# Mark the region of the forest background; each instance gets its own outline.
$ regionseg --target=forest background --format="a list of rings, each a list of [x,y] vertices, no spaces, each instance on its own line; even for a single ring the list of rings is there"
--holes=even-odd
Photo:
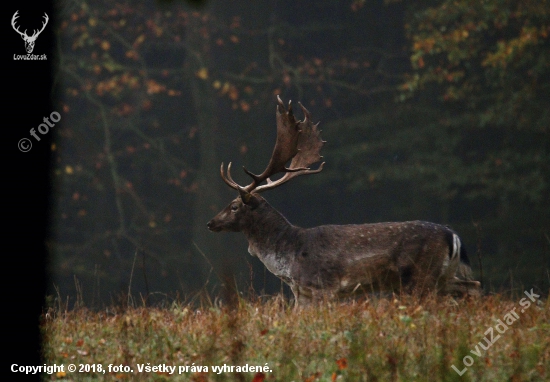
[[[268,162],[275,139],[275,97],[303,103],[323,130],[325,170],[316,176],[303,177],[264,196],[294,224],[304,226],[421,219],[449,225],[459,232],[468,249],[477,280],[481,277],[486,291],[548,291],[550,278],[550,7],[546,1],[463,0],[447,1],[211,1],[199,8],[181,2],[105,1],[68,0],[54,3],[53,107],[63,116],[52,132],[48,247],[48,295],[95,307],[126,299],[128,293],[150,303],[175,298],[189,300],[204,291],[221,298],[254,289],[257,294],[275,294],[284,287],[258,260],[249,256],[243,234],[215,234],[206,230],[206,222],[237,195],[220,180],[219,163],[232,161],[236,180],[244,184],[249,179],[237,169],[242,166],[259,173]]]

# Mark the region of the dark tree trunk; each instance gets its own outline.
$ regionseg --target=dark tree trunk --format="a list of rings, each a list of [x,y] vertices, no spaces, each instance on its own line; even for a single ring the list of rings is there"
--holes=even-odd
[[[218,170],[220,163],[218,156],[219,135],[216,108],[216,99],[209,80],[199,78],[196,73],[209,67],[208,48],[209,40],[200,35],[200,21],[191,16],[186,41],[188,56],[186,65],[198,128],[200,144],[200,160],[197,170],[196,182],[198,186],[196,194],[193,217],[193,257],[192,266],[202,270],[193,284],[199,282],[205,285],[208,275],[214,276],[219,269],[223,251],[222,236],[213,234],[207,230],[206,224],[222,206],[220,192],[222,183],[220,179]],[[211,265],[215,268],[211,274],[210,270]],[[218,281],[210,279],[209,283]]]

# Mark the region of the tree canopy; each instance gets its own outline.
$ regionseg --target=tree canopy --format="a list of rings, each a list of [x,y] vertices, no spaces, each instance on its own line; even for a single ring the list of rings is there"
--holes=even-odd
[[[472,251],[481,253],[488,288],[510,287],[515,277],[524,283],[548,283],[545,267],[534,266],[550,249],[550,207],[549,54],[550,12],[545,1],[510,1],[330,2],[211,2],[198,9],[177,1],[157,4],[125,0],[117,2],[74,0],[59,5],[57,95],[63,117],[54,146],[55,166],[52,173],[56,186],[50,247],[54,257],[55,283],[64,291],[74,290],[74,275],[94,302],[128,291],[146,296],[153,292],[192,294],[203,288],[217,292],[217,285],[233,288],[252,283],[257,290],[275,291],[281,284],[266,275],[262,265],[247,257],[244,238],[207,232],[205,222],[232,199],[219,177],[219,163],[231,161],[255,171],[261,168],[269,156],[275,136],[275,95],[302,102],[322,125],[327,165],[321,174],[297,182],[267,196],[292,222],[302,225],[372,222],[386,220],[425,219],[453,225],[464,237]]]

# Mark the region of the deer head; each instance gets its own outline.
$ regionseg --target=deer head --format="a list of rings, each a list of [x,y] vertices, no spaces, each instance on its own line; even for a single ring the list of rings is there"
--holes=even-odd
[[[252,177],[252,182],[244,187],[236,183],[231,177],[231,162],[227,167],[227,174],[225,174],[223,162],[220,168],[220,173],[223,180],[228,186],[238,191],[240,196],[235,199],[224,209],[213,218],[207,225],[209,229],[216,232],[221,231],[241,231],[248,223],[247,215],[266,202],[258,193],[275,188],[287,182],[292,178],[302,175],[319,173],[323,168],[324,162],[316,169],[312,170],[308,167],[320,161],[322,157],[319,154],[320,150],[325,142],[321,139],[317,124],[312,123],[310,114],[304,106],[299,103],[304,115],[304,120],[296,122],[290,101],[287,110],[278,95],[277,100],[278,104],[276,113],[277,129],[277,136],[275,146],[270,160],[266,168],[261,174],[257,175],[243,167],[245,173]],[[271,180],[272,176],[279,173],[285,174],[277,180]],[[287,168],[286,165],[290,160],[290,164]]]
[[[25,48],[28,53],[32,53],[34,48],[36,39],[44,29],[47,24],[49,19],[46,13],[44,15],[45,20],[43,23],[42,27],[39,31],[34,29],[33,35],[29,37],[26,33],[26,29],[24,32],[20,32],[15,23],[17,18],[19,17],[17,10],[13,16],[11,22],[12,27],[16,32],[20,34],[25,43]]]

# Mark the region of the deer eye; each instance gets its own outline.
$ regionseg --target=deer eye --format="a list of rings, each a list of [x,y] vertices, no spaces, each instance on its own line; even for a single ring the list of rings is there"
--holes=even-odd
[[[239,208],[240,207],[236,204],[235,204],[231,206],[231,210],[232,212],[236,212]]]

